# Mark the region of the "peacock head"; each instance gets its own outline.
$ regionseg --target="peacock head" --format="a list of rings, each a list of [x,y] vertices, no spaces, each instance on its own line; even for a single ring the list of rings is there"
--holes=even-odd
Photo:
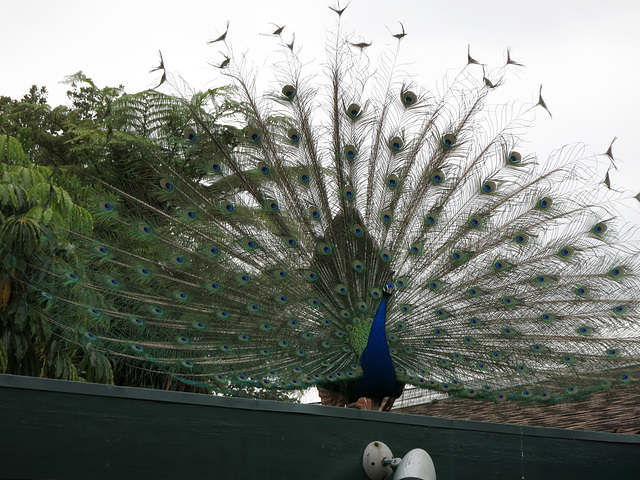
[[[383,288],[383,296],[384,298],[388,298],[393,294],[395,286],[393,282],[393,276],[395,272],[396,271],[394,271],[389,274],[389,277]]]

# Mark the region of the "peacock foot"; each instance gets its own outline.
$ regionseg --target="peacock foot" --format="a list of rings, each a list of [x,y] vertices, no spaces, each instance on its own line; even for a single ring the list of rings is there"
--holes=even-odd
[[[351,408],[363,410],[373,410],[374,406],[374,402],[373,399],[365,397],[360,397],[357,401],[346,405],[348,407],[346,408]]]
[[[360,397],[357,401],[346,405],[347,408],[353,408],[363,410],[390,411],[394,403],[395,399],[394,397],[384,397],[380,403],[378,399],[366,397]]]

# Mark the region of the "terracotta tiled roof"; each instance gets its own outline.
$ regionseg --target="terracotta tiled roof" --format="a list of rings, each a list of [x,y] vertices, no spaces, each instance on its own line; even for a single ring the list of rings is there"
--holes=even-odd
[[[480,401],[471,401],[467,399],[447,399],[425,404],[400,408],[394,411],[400,413],[499,423],[619,433],[640,433],[640,387],[610,388],[570,402],[553,404],[536,404],[524,405],[511,402],[499,403]]]

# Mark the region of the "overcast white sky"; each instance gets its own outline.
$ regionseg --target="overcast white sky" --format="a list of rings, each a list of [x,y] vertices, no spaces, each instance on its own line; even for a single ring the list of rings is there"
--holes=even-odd
[[[553,149],[568,143],[585,142],[596,152],[605,152],[614,135],[620,137],[613,147],[620,171],[611,173],[614,184],[639,192],[640,160],[633,142],[640,138],[640,26],[640,2],[632,0],[565,0],[528,2],[488,0],[437,0],[409,1],[353,0],[343,17],[349,30],[374,44],[369,50],[374,61],[384,47],[396,44],[388,29],[396,32],[402,20],[408,34],[402,42],[402,57],[422,85],[432,86],[449,71],[465,66],[468,43],[477,60],[494,67],[504,63],[506,46],[511,46],[513,56],[528,67],[510,81],[509,94],[524,101],[535,101],[539,83],[544,85],[543,95],[553,115],[553,120],[539,112],[530,140],[530,149],[543,158]],[[177,2],[164,0],[151,1],[29,0],[1,2],[0,51],[1,55],[0,94],[20,99],[32,83],[48,87],[51,104],[64,104],[66,87],[58,82],[81,69],[100,86],[124,84],[128,93],[154,86],[158,77],[147,73],[158,61],[157,50],[162,50],[167,68],[185,79],[195,90],[222,84],[219,72],[207,64],[221,62],[220,46],[205,43],[223,33],[227,19],[231,21],[228,38],[236,53],[246,52],[258,67],[269,65],[269,53],[275,49],[278,39],[259,35],[274,30],[270,22],[286,26],[283,37],[287,42],[294,31],[302,55],[309,60],[323,61],[326,34],[335,26],[336,15],[326,7],[334,0],[309,1],[259,0]]]

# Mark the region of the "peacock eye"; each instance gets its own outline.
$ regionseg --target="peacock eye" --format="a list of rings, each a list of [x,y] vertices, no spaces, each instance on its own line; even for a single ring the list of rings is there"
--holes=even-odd
[[[552,203],[552,199],[548,197],[544,197],[538,201],[538,206],[543,209],[547,209],[547,208],[551,207]]]
[[[269,166],[265,163],[264,162],[260,162],[259,164],[258,162],[258,168],[261,174],[265,175],[265,176],[270,174],[271,171]]]
[[[442,137],[442,145],[446,148],[451,148],[455,146],[457,141],[456,135],[452,134],[447,134]]]
[[[517,165],[521,163],[522,159],[522,157],[520,153],[513,151],[508,154],[507,158],[507,162],[512,165]]]
[[[351,103],[347,109],[347,111],[348,115],[353,119],[355,119],[359,117],[361,113],[361,108],[358,104],[352,103],[352,105]]]
[[[472,228],[476,228],[482,226],[483,222],[483,218],[479,216],[471,216],[468,221],[468,225]]]
[[[295,143],[299,142],[300,138],[300,134],[297,130],[292,128],[287,131],[287,136],[291,142]]]
[[[431,175],[431,180],[434,185],[442,184],[441,183],[445,181],[445,176],[443,172],[440,170],[435,170]]]
[[[496,190],[497,186],[496,182],[488,180],[483,183],[482,188],[482,192],[487,194],[494,193]]]
[[[308,172],[304,169],[301,169],[298,176],[299,181],[303,184],[308,184],[310,180],[310,176]]]
[[[321,215],[320,210],[319,210],[315,207],[310,207],[308,211],[312,219],[316,220],[320,220],[321,219]]]
[[[433,226],[437,224],[438,222],[438,216],[435,214],[430,213],[425,216],[425,221],[428,227],[429,226]]]
[[[352,145],[348,145],[344,147],[344,152],[345,156],[349,159],[353,159],[357,156],[357,152],[356,148]]]
[[[404,143],[402,139],[400,137],[396,136],[389,140],[389,147],[390,147],[392,151],[400,151],[404,147]]]
[[[394,189],[398,187],[400,183],[398,176],[394,174],[387,176],[386,182],[387,186],[391,189]]]
[[[408,90],[401,93],[401,99],[405,107],[407,107],[411,106],[417,102],[417,98],[416,94],[411,91],[408,91]]]
[[[252,128],[247,131],[247,136],[250,141],[256,143],[260,140],[260,136],[259,132],[256,129]]]
[[[193,143],[195,142],[197,138],[196,133],[193,129],[189,128],[184,131],[184,137],[189,143]]]
[[[594,227],[592,229],[593,232],[600,235],[600,234],[604,234],[607,230],[607,228],[608,228],[606,224],[602,222],[595,224]]]
[[[282,92],[283,96],[290,100],[294,98],[296,93],[296,88],[290,85],[286,85],[282,88]]]

